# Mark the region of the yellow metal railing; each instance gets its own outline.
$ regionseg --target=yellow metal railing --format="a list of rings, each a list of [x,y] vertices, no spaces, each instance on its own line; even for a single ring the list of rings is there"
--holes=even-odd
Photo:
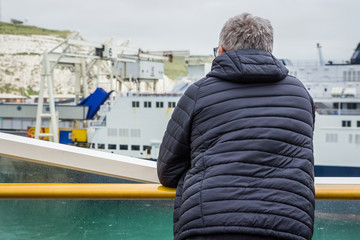
[[[82,199],[162,199],[174,199],[176,190],[172,188],[167,188],[158,184],[42,184],[8,183],[6,184],[0,184],[0,199]],[[315,187],[315,197],[319,200],[360,200],[360,185],[341,185],[317,184]]]

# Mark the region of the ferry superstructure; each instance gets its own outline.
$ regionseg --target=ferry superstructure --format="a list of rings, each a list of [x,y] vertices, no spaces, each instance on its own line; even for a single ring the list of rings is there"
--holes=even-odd
[[[313,97],[316,108],[316,116],[314,138],[315,175],[322,177],[360,177],[360,96],[360,64],[332,64],[303,66],[293,65],[288,61],[283,61],[289,70],[289,74],[298,77],[303,83]],[[130,94],[118,93],[113,105],[102,105],[102,116],[98,121],[93,121],[89,130],[89,138],[91,148],[123,155],[148,159],[156,160],[163,135],[168,121],[181,94]]]

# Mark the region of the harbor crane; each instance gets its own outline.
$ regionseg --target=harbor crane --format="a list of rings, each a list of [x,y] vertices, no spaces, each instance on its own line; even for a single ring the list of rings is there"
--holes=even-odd
[[[53,83],[54,81],[54,69],[57,67],[66,67],[74,69],[75,77],[75,104],[79,103],[81,97],[87,97],[89,94],[88,80],[93,78],[92,72],[95,72],[96,78],[96,86],[99,86],[100,76],[105,76],[110,79],[110,90],[114,90],[113,82],[113,78],[120,82],[124,82],[120,73],[114,73],[114,66],[118,63],[134,63],[140,59],[150,59],[164,62],[167,58],[163,56],[142,53],[139,49],[129,47],[129,41],[119,45],[114,44],[112,37],[103,43],[90,42],[82,40],[78,33],[73,33],[66,39],[52,49],[44,52],[42,62],[42,69],[39,94],[37,109],[35,129],[35,138],[48,137],[50,141],[59,142],[58,131],[58,119],[55,104]],[[49,133],[42,133],[41,130],[43,119],[50,119]],[[44,113],[44,95],[48,94],[49,104],[49,111]]]

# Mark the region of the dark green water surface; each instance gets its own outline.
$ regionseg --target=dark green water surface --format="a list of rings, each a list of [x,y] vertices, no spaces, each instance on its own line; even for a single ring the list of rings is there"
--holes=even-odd
[[[56,240],[73,239],[107,239],[111,240],[130,239],[136,240],[145,239],[171,239],[172,235],[172,201],[93,201],[89,200],[85,201],[69,200],[65,201],[53,200],[4,200],[0,202],[0,239],[52,239]]]

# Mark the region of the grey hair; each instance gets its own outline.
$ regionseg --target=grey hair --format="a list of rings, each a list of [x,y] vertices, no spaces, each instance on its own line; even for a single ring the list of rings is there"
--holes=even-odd
[[[219,39],[219,46],[223,47],[225,51],[235,50],[240,49],[258,49],[267,51],[271,53],[273,48],[273,29],[271,24],[269,20],[254,16],[248,13],[244,13],[231,18],[224,24],[224,25],[221,31]]]

